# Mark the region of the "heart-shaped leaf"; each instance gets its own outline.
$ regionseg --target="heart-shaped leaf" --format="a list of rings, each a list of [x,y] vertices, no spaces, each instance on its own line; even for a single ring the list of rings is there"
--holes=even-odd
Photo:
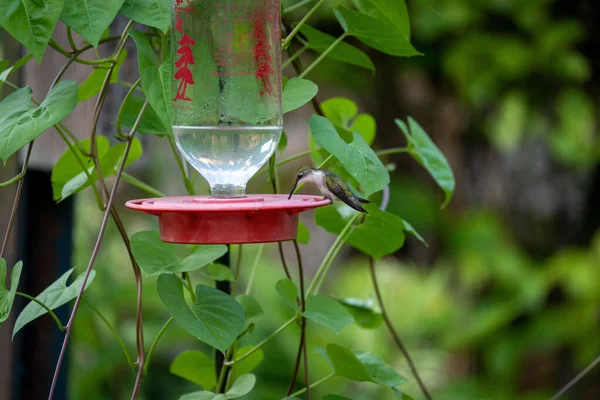
[[[389,23],[408,40],[410,40],[410,23],[408,11],[405,0],[358,0],[356,1],[361,12],[369,15],[375,18]]]
[[[403,230],[405,226],[403,220],[399,217],[391,213],[380,210],[377,206],[371,204],[363,205],[369,214],[365,218],[364,222],[353,229],[346,242],[366,254],[378,259],[393,253],[402,248],[405,238]],[[351,213],[344,218],[335,207],[325,207],[318,209],[315,213],[315,219],[317,224],[331,233],[338,234],[343,230]]]
[[[65,5],[60,18],[65,23],[76,32],[86,39],[96,48],[104,32],[112,23],[123,4],[124,0],[65,0]]]
[[[243,361],[236,362],[236,373],[240,375],[247,374],[255,370],[258,365],[264,360],[264,354],[262,349],[257,349],[253,353],[242,360]],[[240,358],[253,349],[253,346],[246,346],[241,348],[236,351],[236,358]]]
[[[390,181],[389,173],[378,157],[365,141],[359,133],[354,132],[352,143],[346,143],[339,135],[331,121],[324,117],[316,115],[312,117],[311,126],[312,134],[315,141],[319,145],[335,156],[342,164],[348,173],[358,181],[366,197],[388,186]]]
[[[178,355],[172,363],[170,367],[170,372],[175,375],[199,385],[206,390],[210,390],[216,386],[215,364],[213,359],[200,351],[194,350],[188,350]]]
[[[380,311],[375,306],[372,300],[364,300],[353,298],[347,298],[338,301],[353,317],[355,322],[360,326],[367,329],[374,329],[380,326],[383,321],[383,317]]]
[[[452,171],[444,155],[427,134],[415,120],[409,117],[408,119],[409,125],[407,126],[402,120],[396,119],[395,122],[404,134],[408,142],[408,147],[409,153],[434,179],[438,185],[445,193],[445,200],[442,206],[443,209],[451,200],[455,189],[455,179]]]
[[[341,305],[333,299],[327,297],[317,296],[309,296],[307,300],[306,310],[303,314],[307,319],[325,328],[332,330],[337,333],[346,327],[354,323],[354,319],[350,313]]]
[[[136,132],[142,134],[152,134],[158,136],[168,136],[170,129],[166,128],[162,121],[152,107],[147,107],[143,115],[140,123]],[[123,106],[121,123],[123,127],[132,128],[134,125],[145,102],[144,98],[135,95],[129,97]]]
[[[345,377],[355,381],[364,382],[372,382],[383,386],[394,387],[407,382],[407,379],[398,374],[378,356],[369,352],[352,351],[335,344],[329,344],[326,349],[327,355],[333,366],[336,375]]]
[[[163,274],[158,278],[157,287],[159,296],[164,305],[180,326],[203,342],[223,352],[230,347],[242,330],[244,325],[244,311],[239,303],[230,296],[219,290],[203,285],[196,285],[196,300],[194,304],[188,305],[185,300],[183,293],[183,286],[181,280],[174,275]]]
[[[202,392],[196,392],[187,394],[179,398],[181,399],[178,400],[227,400],[227,397],[223,394],[216,394],[212,392],[204,391],[200,391]]]
[[[142,87],[151,107],[161,119],[164,126],[170,131],[172,125],[171,122],[171,69],[172,69],[170,56],[166,57],[164,61],[160,63],[156,60],[154,52],[148,38],[143,33],[133,30],[129,33],[136,43],[138,51],[138,68]],[[169,5],[167,0],[167,15],[169,15]],[[156,0],[152,2],[162,2],[165,0]],[[137,4],[136,7],[141,7],[143,4]],[[125,8],[129,0],[127,0],[123,8]],[[167,24],[170,17],[167,17]]]
[[[283,90],[282,99],[282,107],[283,113],[287,113],[301,107],[311,101],[316,95],[318,91],[318,86],[309,80],[298,78],[291,78],[286,84]]]
[[[160,29],[165,34],[170,24],[171,12],[171,5],[169,0],[125,0],[120,12],[122,14],[128,18],[139,23]]]
[[[366,14],[357,12],[345,7],[341,6],[334,11],[336,17],[348,35],[353,36],[368,46],[390,55],[395,56],[403,56],[408,57],[422,54],[413,47],[406,37],[401,34],[397,30],[389,21],[378,19]]]
[[[21,148],[38,137],[49,128],[61,121],[74,110],[77,102],[77,85],[75,81],[65,80],[55,85],[37,109],[32,104],[32,93],[30,87],[26,87],[13,92],[0,103],[0,160],[5,164],[9,157]]]
[[[82,154],[76,155],[68,148],[59,159],[53,169],[51,179],[53,191],[53,196],[56,201],[60,201],[84,189],[99,179],[92,159],[85,159]],[[120,143],[108,148],[109,140],[99,135],[96,139],[97,143],[99,161],[102,174],[105,177],[116,175],[125,155],[126,147],[126,143]],[[143,152],[140,140],[134,137],[125,165],[127,167],[141,157]],[[80,146],[89,153],[90,147],[90,139],[86,139],[80,142]],[[79,157],[86,167],[90,177],[85,173],[76,157]]]
[[[325,116],[331,121],[339,132],[340,129],[347,132],[348,139],[352,137],[351,132],[358,131],[365,140],[370,146],[373,142],[376,135],[376,123],[375,118],[371,115],[366,113],[358,114],[358,106],[352,100],[345,98],[339,97],[337,98],[331,98],[321,103],[321,107]]]
[[[70,285],[66,285],[68,280],[74,270],[74,267],[64,274],[35,298],[44,304],[51,310],[53,310],[69,302],[77,297],[83,283],[85,273],[80,274]],[[47,313],[47,311],[35,302],[30,302],[23,310],[18,317],[15,323],[13,331],[13,337],[28,323]],[[95,270],[91,270],[84,290],[87,290],[95,278]]]
[[[284,303],[296,311],[298,309],[298,305],[297,301],[298,295],[298,290],[296,286],[292,281],[287,279],[284,279],[277,282],[275,288],[278,295],[283,299]]]
[[[4,83],[7,79],[10,73],[15,72],[23,66],[33,57],[33,53],[28,53],[28,54],[24,56],[15,62],[15,64],[8,68],[4,69],[6,67],[2,67],[3,71],[0,74],[0,85]],[[8,64],[8,60],[3,60],[7,62]]]
[[[203,267],[201,271],[202,275],[210,279],[217,281],[226,281],[235,282],[235,278],[231,269],[225,265],[216,263],[212,263]]]
[[[296,240],[300,243],[307,244],[309,243],[310,239],[310,232],[306,226],[305,224],[300,221],[299,220],[298,227],[298,232]]]
[[[328,53],[328,57],[337,61],[351,64],[374,71],[375,67],[368,55],[356,47],[344,42],[340,42]],[[302,34],[308,41],[306,45],[310,49],[320,53],[326,52],[337,39],[314,28],[307,25],[303,25],[300,31]]]
[[[216,260],[228,252],[226,245],[200,245],[186,258],[177,257],[178,245],[166,243],[161,241],[159,233],[154,231],[144,231],[135,233],[131,238],[131,248],[135,258],[142,270],[149,276],[171,273],[190,272],[199,269]]]
[[[22,262],[20,261],[13,267],[10,282],[10,290],[7,284],[5,285],[7,273],[7,266],[6,261],[2,258],[0,258],[0,323],[1,323],[7,320],[13,304],[20,278],[22,269]]]
[[[264,310],[256,300],[252,296],[248,295],[238,295],[236,299],[242,307],[245,315],[246,327],[251,324],[261,319],[264,314]]]
[[[250,373],[239,377],[225,394],[217,394],[205,391],[192,393],[180,397],[180,400],[225,400],[238,398],[246,395],[253,389],[256,383],[256,377]]]
[[[64,6],[64,0],[2,0],[0,3],[0,26],[31,51],[40,64],[44,53],[53,33]]]
[[[391,389],[394,393],[395,394],[397,399],[400,400],[414,400],[414,398],[412,396],[408,395],[405,393],[394,387],[391,388]]]

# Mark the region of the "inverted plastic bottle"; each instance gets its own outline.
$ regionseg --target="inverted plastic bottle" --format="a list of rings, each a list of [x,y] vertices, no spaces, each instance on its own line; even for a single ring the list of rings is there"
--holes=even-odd
[[[178,147],[186,159],[210,184],[212,197],[221,198],[244,197],[248,180],[263,166],[276,149],[282,130],[281,85],[281,61],[280,0],[174,0],[172,16],[172,41],[174,76],[172,88],[173,132]]]

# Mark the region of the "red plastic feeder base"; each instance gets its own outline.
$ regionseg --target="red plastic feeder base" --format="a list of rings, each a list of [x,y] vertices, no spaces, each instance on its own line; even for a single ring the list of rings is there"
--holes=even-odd
[[[216,199],[209,196],[189,196],[131,200],[125,204],[129,208],[158,216],[161,239],[165,242],[187,244],[236,244],[273,242],[291,240],[297,238],[298,213],[329,204],[329,200],[320,196],[294,195],[289,201],[286,195],[249,195],[244,198],[226,199]]]

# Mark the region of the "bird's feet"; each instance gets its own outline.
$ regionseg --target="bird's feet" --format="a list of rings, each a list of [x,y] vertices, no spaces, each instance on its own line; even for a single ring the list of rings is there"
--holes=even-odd
[[[330,204],[333,204],[333,200],[330,198],[326,196],[324,196],[323,200],[327,200],[326,199],[330,201]]]

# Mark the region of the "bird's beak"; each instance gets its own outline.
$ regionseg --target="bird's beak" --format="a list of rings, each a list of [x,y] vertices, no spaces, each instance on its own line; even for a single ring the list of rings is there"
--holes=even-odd
[[[296,190],[298,181],[297,180],[293,187],[289,195],[288,200],[290,200],[295,190]]]

